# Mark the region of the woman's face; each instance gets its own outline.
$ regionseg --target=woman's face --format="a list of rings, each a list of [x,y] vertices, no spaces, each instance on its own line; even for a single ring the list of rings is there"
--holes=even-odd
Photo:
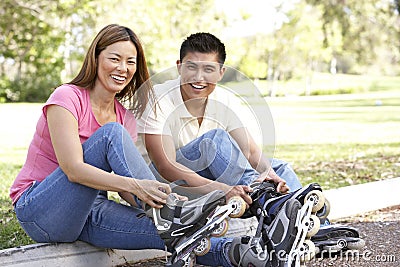
[[[108,46],[108,47],[99,54],[97,61],[97,77],[95,85],[95,88],[103,89],[115,94],[121,91],[128,85],[136,71],[136,65],[137,51],[135,45],[130,41],[120,41]]]

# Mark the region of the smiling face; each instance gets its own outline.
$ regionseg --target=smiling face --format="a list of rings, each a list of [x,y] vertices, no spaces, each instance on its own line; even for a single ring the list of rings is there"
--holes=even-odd
[[[217,83],[222,79],[225,69],[218,62],[217,53],[210,53],[190,52],[182,59],[182,63],[180,60],[177,61],[178,71],[181,76],[181,93],[184,101],[197,98],[204,98],[209,96],[214,90]]]
[[[130,41],[120,41],[106,47],[99,55],[97,61],[98,64],[97,69],[97,77],[95,85],[95,89],[102,89],[114,94],[119,92],[124,89],[124,87],[128,85],[136,71],[136,63],[137,51],[134,44]]]

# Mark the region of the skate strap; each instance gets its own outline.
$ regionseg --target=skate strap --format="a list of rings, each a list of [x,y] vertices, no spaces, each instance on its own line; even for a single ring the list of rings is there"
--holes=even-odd
[[[180,200],[178,201],[177,201],[174,212],[174,217],[179,219],[181,218],[182,208],[185,201]]]

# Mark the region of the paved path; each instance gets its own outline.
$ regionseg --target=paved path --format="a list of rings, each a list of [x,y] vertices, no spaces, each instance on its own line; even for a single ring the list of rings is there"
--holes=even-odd
[[[358,228],[363,238],[366,242],[366,246],[360,251],[352,251],[332,259],[322,259],[318,257],[306,266],[311,267],[322,267],[326,266],[345,267],[400,267],[400,204],[391,208],[387,208],[372,212],[365,213],[360,216],[343,219],[339,220],[340,223],[346,223]]]
[[[360,251],[350,251],[342,255],[336,255],[335,258],[322,258],[318,256],[305,265],[308,267],[331,267],[329,266],[341,267],[400,267],[400,205],[362,214],[356,217],[342,218],[336,222],[350,225],[354,227],[358,228],[363,238],[366,242],[366,246]],[[119,266],[121,267],[159,267],[164,266],[165,260],[161,258],[157,259],[147,260],[132,264],[125,264]]]

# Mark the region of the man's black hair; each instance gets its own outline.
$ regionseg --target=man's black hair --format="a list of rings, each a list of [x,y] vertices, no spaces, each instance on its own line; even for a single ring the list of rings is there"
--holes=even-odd
[[[225,61],[226,57],[225,45],[216,37],[212,34],[203,32],[199,32],[191,35],[182,43],[180,51],[180,61],[182,62],[183,58],[190,52],[211,53],[216,53],[218,62],[222,65]]]

